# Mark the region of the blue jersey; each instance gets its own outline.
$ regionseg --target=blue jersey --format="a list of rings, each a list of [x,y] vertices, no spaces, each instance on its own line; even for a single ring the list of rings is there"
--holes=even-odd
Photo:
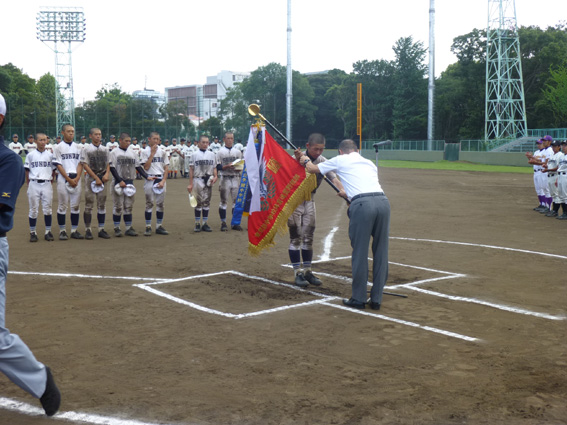
[[[0,135],[0,234],[8,232],[13,226],[13,215],[19,191],[25,180],[25,172],[21,157],[12,151],[4,145],[4,139]]]

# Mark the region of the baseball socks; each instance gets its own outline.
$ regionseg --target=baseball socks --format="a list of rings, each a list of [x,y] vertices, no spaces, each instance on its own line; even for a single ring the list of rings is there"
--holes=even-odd
[[[302,249],[301,254],[303,261],[303,266],[305,270],[304,276],[306,281],[313,285],[318,286],[322,284],[321,280],[314,275],[311,270],[311,267],[313,255],[313,250],[306,250]]]
[[[301,268],[301,252],[298,250],[289,249],[288,251],[291,263],[294,270],[294,282],[296,286],[303,287],[307,287],[308,283]]]

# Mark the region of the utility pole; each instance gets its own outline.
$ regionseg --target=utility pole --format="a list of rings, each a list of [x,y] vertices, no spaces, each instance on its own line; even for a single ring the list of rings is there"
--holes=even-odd
[[[434,101],[435,79],[435,35],[434,31],[435,25],[435,0],[430,0],[429,19],[429,72],[428,95],[428,127],[427,131],[428,141],[428,150],[432,151],[432,142],[434,138]]]
[[[488,0],[487,52],[486,69],[485,126],[485,141],[492,140],[509,140],[519,138],[527,135],[527,125],[519,37],[516,17],[515,0]]]

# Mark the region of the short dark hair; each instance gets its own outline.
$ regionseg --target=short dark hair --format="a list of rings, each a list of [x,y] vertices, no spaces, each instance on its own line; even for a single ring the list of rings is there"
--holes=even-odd
[[[75,128],[69,123],[65,123],[67,124],[63,124],[61,128],[62,133],[64,130],[65,132],[66,127],[71,127]]]
[[[357,146],[355,142],[353,140],[349,139],[344,139],[346,140],[341,141],[338,148],[341,151],[345,153],[349,153],[353,152],[357,150]]]
[[[125,138],[130,137],[130,134],[126,132],[121,132],[119,136],[119,140],[123,140]]]
[[[325,137],[322,134],[318,133],[311,133],[313,134],[309,135],[307,143],[311,145],[316,144],[321,144],[325,145],[326,139],[325,141]]]

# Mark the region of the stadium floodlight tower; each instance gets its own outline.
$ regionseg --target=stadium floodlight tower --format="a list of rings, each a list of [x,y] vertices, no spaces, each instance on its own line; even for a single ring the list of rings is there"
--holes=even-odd
[[[74,111],[74,98],[71,55],[72,51],[72,43],[81,43],[85,41],[85,22],[83,9],[78,7],[67,7],[63,8],[53,7],[46,8],[42,7],[37,16],[37,38],[43,42],[55,52],[55,75],[56,85],[55,89],[56,107],[56,134],[60,131],[63,124],[70,124],[75,126]]]
[[[509,140],[527,136],[527,124],[519,39],[516,16],[515,0],[488,0],[487,54],[486,67],[485,129],[485,141],[492,140]]]

